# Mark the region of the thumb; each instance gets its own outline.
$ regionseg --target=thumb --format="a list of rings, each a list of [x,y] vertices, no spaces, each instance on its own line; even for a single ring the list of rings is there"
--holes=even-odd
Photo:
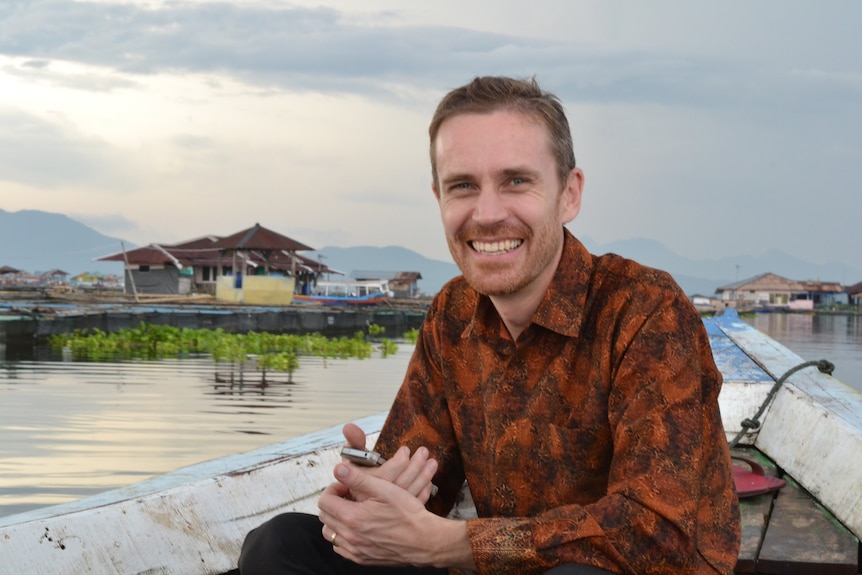
[[[350,466],[342,464],[337,464],[334,469],[334,474],[337,481],[353,492],[370,494],[375,478],[366,473],[361,469],[355,466]]]
[[[355,448],[364,449],[366,448],[366,434],[360,427],[352,423],[348,423],[344,425],[342,432],[345,438],[350,446]]]

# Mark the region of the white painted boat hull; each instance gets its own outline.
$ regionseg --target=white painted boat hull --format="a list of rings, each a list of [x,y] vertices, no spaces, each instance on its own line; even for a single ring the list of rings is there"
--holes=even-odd
[[[323,487],[332,482],[331,469],[339,459],[338,450],[343,441],[340,425],[248,453],[218,459],[80,501],[0,518],[0,565],[3,572],[32,575],[127,574],[200,575],[220,574],[235,569],[242,539],[248,531],[274,515],[291,510],[316,512],[316,499]],[[763,427],[744,441],[766,453],[818,499],[858,537],[862,531],[862,394],[812,368],[793,374],[777,394],[763,419]],[[726,379],[719,399],[729,440],[741,427],[738,422],[753,415],[773,385],[773,380],[804,360],[733,316],[706,320],[717,362]],[[383,424],[385,413],[363,419],[358,424],[375,435]]]

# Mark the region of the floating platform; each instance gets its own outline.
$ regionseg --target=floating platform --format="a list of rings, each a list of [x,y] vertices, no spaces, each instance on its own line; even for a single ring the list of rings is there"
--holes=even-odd
[[[251,331],[304,334],[320,333],[329,337],[351,336],[373,324],[385,328],[384,335],[391,338],[400,338],[406,332],[421,325],[425,315],[425,308],[417,305],[335,306],[305,305],[279,306],[223,305],[207,304],[87,303],[0,301],[0,344],[8,347],[32,346],[55,334],[71,333],[76,330],[98,330],[109,332],[136,327],[142,323],[197,329],[221,329],[230,333],[243,333]]]

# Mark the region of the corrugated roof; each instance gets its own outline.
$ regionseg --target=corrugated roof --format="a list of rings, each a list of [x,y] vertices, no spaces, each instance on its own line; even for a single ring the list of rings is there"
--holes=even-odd
[[[190,249],[205,249],[212,248],[215,243],[220,240],[219,236],[208,235],[203,237],[187,240],[179,243],[171,244],[171,248]]]
[[[156,244],[129,250],[124,254],[120,252],[99,258],[98,261],[126,261],[135,265],[180,265],[184,267],[203,266],[225,266],[231,263],[232,259],[220,250],[212,246],[216,238],[204,242],[197,240],[172,245]],[[270,270],[287,271],[295,268],[306,272],[344,275],[344,272],[330,268],[318,261],[298,254],[290,254],[286,251],[282,250],[269,253],[268,259],[259,250],[248,250],[242,260],[245,264],[256,266],[268,265]],[[206,246],[208,242],[210,247],[187,248],[189,246]]]
[[[99,258],[96,261],[117,261],[122,262],[126,260],[131,264],[142,265],[175,265],[178,261],[182,266],[197,265],[218,265],[220,261],[224,264],[226,261],[224,257],[219,258],[219,251],[213,248],[205,249],[179,249],[172,246],[157,244],[151,244],[147,246],[138,248],[124,252],[120,252]]]
[[[213,247],[224,250],[245,250],[274,251],[312,251],[312,248],[288,237],[263,227],[257,223],[252,227],[223,238],[214,243]]]
[[[345,275],[344,272],[330,268],[318,260],[304,256],[298,253],[290,254],[284,251],[271,253],[269,260],[269,264],[271,268],[281,270],[290,270],[293,263],[292,258],[294,258],[297,266],[307,271],[319,274],[330,274]]]

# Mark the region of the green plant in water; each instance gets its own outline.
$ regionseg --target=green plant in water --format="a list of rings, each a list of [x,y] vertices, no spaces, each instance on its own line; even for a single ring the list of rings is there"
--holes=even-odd
[[[69,349],[76,360],[157,359],[187,357],[192,354],[209,354],[215,362],[228,362],[241,365],[253,357],[256,361],[256,369],[291,372],[298,367],[299,357],[303,355],[327,358],[370,358],[375,349],[362,332],[357,332],[352,338],[342,337],[331,339],[319,334],[298,335],[255,332],[240,334],[227,333],[220,329],[214,330],[179,328],[143,323],[136,327],[109,333],[96,329],[89,332],[80,331],[52,336],[48,342],[54,349]],[[391,348],[381,349],[384,356],[391,353]]]
[[[369,335],[374,337],[382,335],[385,331],[385,327],[375,324],[370,324],[368,327],[368,331]]]
[[[381,351],[383,357],[387,357],[394,354],[398,352],[398,344],[392,341],[387,338],[383,338],[381,342]]]

